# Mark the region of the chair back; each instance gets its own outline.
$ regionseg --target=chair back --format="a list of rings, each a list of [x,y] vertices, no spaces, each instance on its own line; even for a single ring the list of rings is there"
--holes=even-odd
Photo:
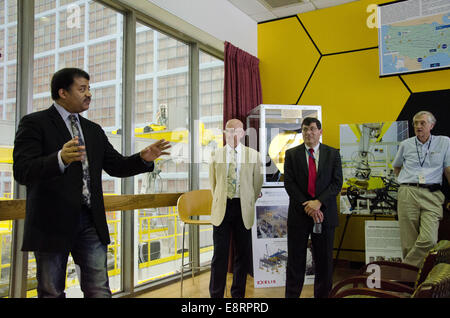
[[[191,216],[211,215],[212,199],[212,195],[211,190],[207,189],[202,190],[196,190],[184,193],[179,197],[177,203],[177,207],[180,218],[183,222],[189,222]]]
[[[450,298],[450,264],[444,263],[439,263],[433,267],[424,282],[417,288],[412,296],[414,298]]]
[[[450,264],[450,241],[446,240],[440,240],[433,249],[430,250],[426,257],[423,265],[418,274],[418,278],[417,279],[414,287],[415,289],[426,279],[428,275],[435,265],[441,263],[445,263]]]

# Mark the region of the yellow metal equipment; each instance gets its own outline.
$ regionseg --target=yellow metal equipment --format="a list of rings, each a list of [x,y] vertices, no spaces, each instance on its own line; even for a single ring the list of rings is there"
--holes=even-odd
[[[151,124],[144,127],[136,128],[135,131],[135,137],[152,139],[155,140],[164,139],[171,142],[184,143],[189,143],[189,132],[187,129],[173,130],[166,130],[166,126]],[[201,145],[205,146],[214,141],[218,146],[223,146],[223,136],[221,132],[216,134],[215,135],[211,129],[205,129],[204,123],[200,122],[200,132],[199,136]],[[120,130],[116,130],[111,132],[114,134],[120,134]]]
[[[13,151],[13,147],[11,146],[6,146],[2,145],[1,147],[0,145],[0,163],[12,164],[13,162],[12,155]]]

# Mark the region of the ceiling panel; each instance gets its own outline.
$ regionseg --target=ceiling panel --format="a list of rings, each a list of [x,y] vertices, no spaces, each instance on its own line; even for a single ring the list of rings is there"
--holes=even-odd
[[[277,8],[289,6],[294,4],[298,4],[302,2],[301,0],[258,0],[261,2],[266,3],[269,7],[273,8]]]
[[[239,9],[248,15],[252,15],[256,14],[265,13],[269,12],[270,13],[266,7],[258,1],[256,0],[227,0]]]
[[[297,14],[338,5],[350,2],[356,1],[358,0],[227,0],[258,23],[261,22],[277,18],[281,18]]]

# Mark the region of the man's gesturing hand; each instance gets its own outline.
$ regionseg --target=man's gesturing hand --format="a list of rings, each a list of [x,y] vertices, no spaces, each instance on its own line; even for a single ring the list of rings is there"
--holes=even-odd
[[[148,162],[153,161],[162,155],[169,155],[170,153],[164,151],[171,147],[168,141],[163,140],[165,139],[161,139],[140,151],[140,157],[144,160]]]
[[[85,146],[79,146],[79,144],[78,137],[75,137],[63,145],[63,147],[61,151],[61,158],[63,162],[66,166],[75,161],[81,161],[83,158],[85,154]]]

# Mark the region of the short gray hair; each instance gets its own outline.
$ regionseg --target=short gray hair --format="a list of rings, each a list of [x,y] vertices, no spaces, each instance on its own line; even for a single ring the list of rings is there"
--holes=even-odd
[[[419,112],[415,114],[413,118],[413,122],[414,122],[416,118],[423,115],[427,115],[429,123],[434,124],[436,123],[436,119],[432,113],[428,111],[419,111]]]

